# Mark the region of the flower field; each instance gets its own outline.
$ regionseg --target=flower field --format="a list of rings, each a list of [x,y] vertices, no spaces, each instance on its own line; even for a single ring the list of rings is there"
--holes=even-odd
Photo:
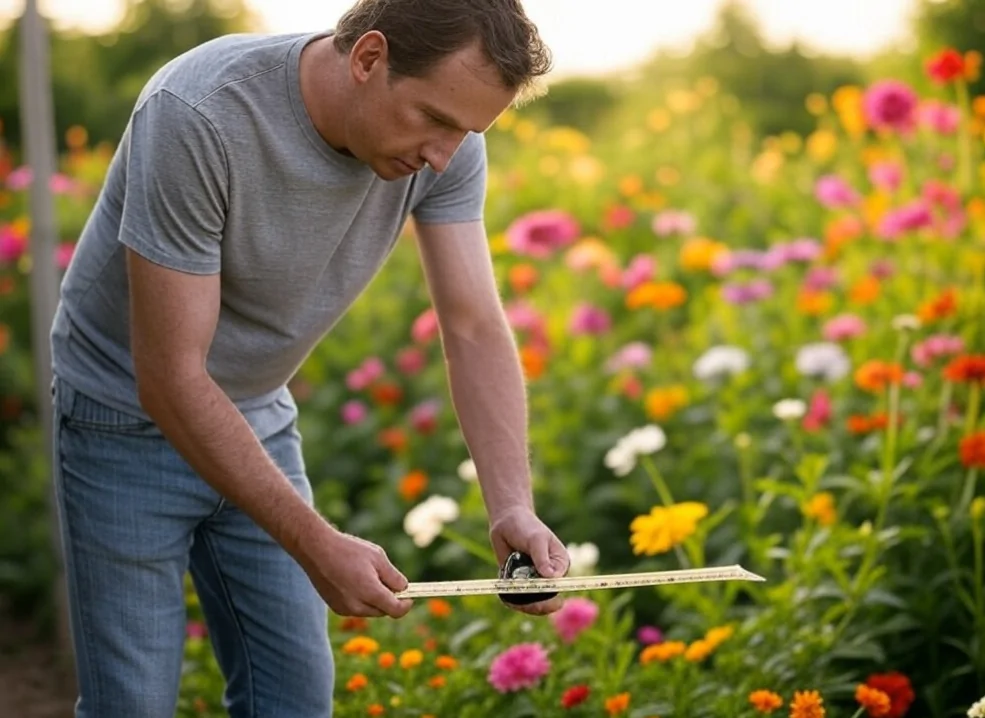
[[[812,134],[754,138],[738,102],[709,77],[659,96],[637,91],[591,138],[574,128],[542,125],[527,108],[505,114],[487,136],[491,160],[487,216],[493,260],[529,384],[531,457],[540,514],[570,548],[573,573],[590,574],[740,564],[768,579],[572,594],[561,612],[539,620],[509,610],[495,597],[423,600],[401,621],[332,618],[338,716],[504,716],[752,717],[985,716],[985,628],[985,164],[985,98],[969,97],[966,80],[978,73],[979,55],[946,50],[921,61],[931,89],[923,92],[891,77],[804,99],[817,124]],[[495,577],[477,478],[449,401],[437,330],[409,228],[388,265],[291,384],[300,407],[306,459],[319,509],[346,530],[379,543],[411,581]],[[45,539],[44,486],[33,457],[41,450],[33,410],[27,279],[30,270],[25,169],[0,156],[0,437],[0,561],[37,554]],[[57,256],[64,263],[94,197],[111,150],[88,146],[83,129],[76,128],[55,187],[65,243]],[[222,716],[222,681],[191,589],[180,716]],[[0,575],[25,596],[47,576],[44,564]]]

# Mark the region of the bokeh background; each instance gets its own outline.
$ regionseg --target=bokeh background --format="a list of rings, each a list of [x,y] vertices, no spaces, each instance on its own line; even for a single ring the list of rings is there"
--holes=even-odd
[[[985,465],[981,394],[985,381],[985,87],[980,72],[985,0],[833,0],[823,3],[693,0],[687,3],[527,1],[556,56],[547,95],[507,114],[490,131],[489,244],[528,380],[532,462],[540,511],[567,544],[581,574],[740,564],[768,578],[764,584],[704,584],[578,596],[555,620],[530,621],[504,610],[494,598],[422,602],[404,622],[333,620],[340,716],[626,715],[631,716],[983,716],[985,687],[985,498],[980,474]],[[409,227],[390,262],[334,333],[319,346],[291,386],[301,408],[306,459],[320,510],[339,526],[382,544],[411,581],[494,576],[478,485],[450,405],[433,317]],[[57,567],[30,329],[31,231],[18,88],[20,2],[0,4],[0,317],[0,716],[70,715],[71,683],[59,661]],[[64,269],[143,82],[171,56],[230,32],[304,32],[330,27],[347,3],[279,0],[52,0],[47,4],[58,159],[56,264]],[[222,682],[192,590],[180,715],[222,715]]]

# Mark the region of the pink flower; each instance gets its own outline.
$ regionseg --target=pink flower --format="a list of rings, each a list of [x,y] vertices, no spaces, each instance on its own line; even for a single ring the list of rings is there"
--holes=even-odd
[[[589,304],[583,303],[574,308],[569,325],[571,333],[577,335],[596,335],[603,334],[611,328],[611,320],[607,312],[600,308]]]
[[[430,434],[438,427],[438,415],[441,403],[436,400],[428,400],[417,405],[410,411],[409,421],[411,425],[418,433],[425,434]]]
[[[911,356],[915,364],[923,368],[928,367],[937,360],[963,352],[965,348],[965,341],[958,335],[934,334],[930,336],[923,341],[914,345],[911,351]]]
[[[728,283],[722,286],[722,298],[731,304],[740,305],[754,303],[772,296],[774,289],[769,280],[762,278],[756,278],[744,283],[740,282]]]
[[[10,172],[7,176],[6,183],[8,188],[12,191],[21,191],[27,189],[33,181],[33,170],[28,166],[21,166]]]
[[[578,635],[592,626],[599,615],[599,608],[596,603],[586,598],[577,597],[566,600],[560,610],[550,615],[551,621],[564,643],[572,643]]]
[[[606,368],[611,374],[617,372],[632,368],[643,368],[650,364],[652,357],[652,351],[650,347],[642,342],[636,342],[628,343],[607,361]]]
[[[903,386],[910,388],[919,388],[923,383],[923,377],[920,373],[913,371],[909,371],[904,374],[902,381]]]
[[[74,243],[65,242],[60,244],[55,251],[55,262],[57,267],[63,271],[67,269],[74,255],[75,247]]]
[[[197,621],[188,621],[186,624],[186,637],[194,639],[204,639],[207,635],[207,629],[204,623]]]
[[[921,104],[918,113],[921,125],[930,129],[942,135],[950,135],[955,133],[960,126],[961,112],[957,106],[930,99]]]
[[[863,110],[869,124],[876,129],[890,129],[899,132],[908,132],[915,129],[917,118],[918,95],[906,84],[898,80],[886,79],[875,83],[868,88],[863,99]]]
[[[894,210],[891,210],[884,215],[878,227],[878,234],[882,239],[895,240],[906,233],[932,226],[933,218],[930,208],[925,200],[917,199]]]
[[[655,260],[649,255],[641,254],[634,257],[622,275],[621,280],[621,286],[627,290],[631,290],[644,283],[653,279],[656,273],[657,266]]]
[[[348,373],[346,380],[347,387],[353,391],[359,391],[365,389],[382,376],[385,370],[383,363],[378,357],[369,357],[360,366]]]
[[[818,179],[815,185],[815,196],[821,204],[827,208],[832,209],[851,207],[859,202],[861,196],[843,179],[836,175],[825,175]]]
[[[901,183],[903,174],[903,168],[899,163],[890,161],[875,162],[870,168],[868,174],[870,182],[876,187],[887,192],[895,192],[899,187]]]
[[[869,273],[874,277],[878,279],[887,279],[893,276],[895,272],[895,267],[893,263],[890,259],[885,258],[874,260],[869,267]]]
[[[23,255],[26,249],[26,243],[25,239],[5,226],[0,226],[0,262],[7,263],[14,263]]]
[[[812,432],[817,431],[825,427],[830,421],[832,417],[832,404],[829,396],[826,391],[822,389],[818,389],[814,393],[811,398],[807,411],[802,421],[802,425],[805,431]]]
[[[656,215],[652,222],[652,228],[655,234],[662,237],[675,234],[684,235],[692,234],[696,229],[696,221],[693,215],[685,211],[673,210],[666,210]]]
[[[547,258],[556,250],[573,242],[579,236],[580,228],[576,220],[568,214],[560,210],[543,210],[529,213],[513,222],[506,231],[508,246],[517,254],[540,258]]]
[[[426,355],[422,350],[414,346],[401,349],[397,354],[395,358],[395,365],[400,372],[406,375],[411,376],[416,374],[423,370],[426,364]]]
[[[424,344],[428,343],[437,337],[439,333],[439,327],[436,314],[433,307],[429,307],[417,317],[413,323],[411,330],[412,340],[419,344]]]
[[[508,321],[513,329],[520,331],[527,331],[539,329],[543,326],[544,320],[540,313],[530,304],[521,300],[510,303],[505,310]]]
[[[551,666],[546,650],[538,643],[516,644],[499,654],[491,663],[488,680],[498,692],[503,693],[534,687],[549,671]]]
[[[344,423],[348,425],[353,425],[361,423],[368,416],[368,410],[365,404],[357,400],[351,400],[342,405],[340,412],[341,416]]]
[[[814,291],[822,291],[833,287],[838,281],[838,276],[837,272],[834,268],[821,266],[815,266],[809,270],[804,280],[805,287]]]
[[[844,341],[856,338],[864,334],[867,330],[867,325],[861,317],[851,314],[843,314],[832,318],[825,323],[822,330],[823,337],[829,342]]]
[[[663,635],[660,629],[654,626],[646,625],[639,628],[637,632],[637,639],[644,645],[649,645],[661,643],[663,640]]]

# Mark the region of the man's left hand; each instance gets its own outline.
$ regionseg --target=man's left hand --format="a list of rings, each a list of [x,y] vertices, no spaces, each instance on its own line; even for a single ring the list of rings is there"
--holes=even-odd
[[[490,539],[500,566],[513,551],[518,551],[528,554],[533,560],[536,571],[544,578],[560,578],[567,574],[570,563],[569,555],[564,545],[548,527],[529,508],[515,508],[491,518]],[[507,604],[517,611],[534,615],[546,615],[557,611],[564,603],[560,595],[549,600],[527,605]]]

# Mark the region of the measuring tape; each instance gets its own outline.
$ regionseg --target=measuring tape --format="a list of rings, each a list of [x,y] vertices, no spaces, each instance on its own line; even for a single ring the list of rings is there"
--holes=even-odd
[[[577,577],[547,578],[483,579],[471,580],[410,583],[404,591],[394,594],[398,598],[420,598],[504,594],[548,593],[632,588],[658,585],[738,580],[763,582],[765,578],[749,571],[738,565],[731,566]]]

